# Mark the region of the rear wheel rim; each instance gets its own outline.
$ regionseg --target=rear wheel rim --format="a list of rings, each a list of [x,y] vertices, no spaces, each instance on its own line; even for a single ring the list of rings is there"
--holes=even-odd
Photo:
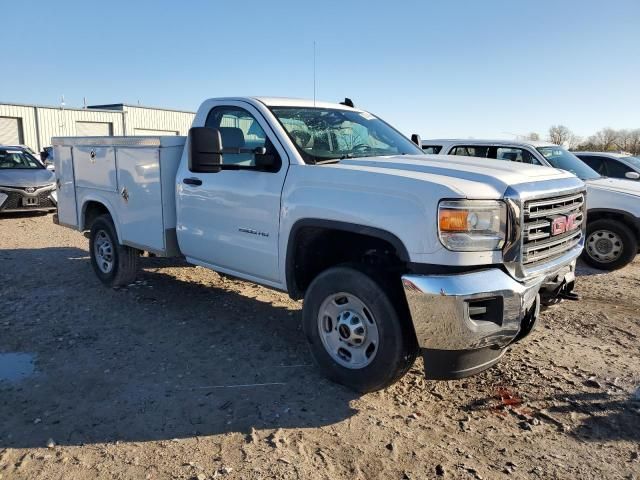
[[[101,272],[107,274],[112,272],[114,263],[113,243],[107,232],[103,230],[99,230],[95,235],[94,246],[94,254],[97,266]]]
[[[328,296],[322,303],[319,310],[317,321],[318,332],[325,350],[336,363],[346,368],[353,369],[361,369],[367,367],[374,359],[379,348],[379,334],[376,321],[371,311],[362,300],[350,293],[340,292]]]
[[[622,239],[617,233],[609,230],[596,230],[588,236],[585,247],[586,251],[590,258],[599,263],[610,263],[619,259],[623,252],[624,246]]]

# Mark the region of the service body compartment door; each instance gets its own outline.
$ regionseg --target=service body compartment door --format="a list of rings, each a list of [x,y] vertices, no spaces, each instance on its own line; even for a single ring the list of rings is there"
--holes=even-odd
[[[99,190],[112,191],[117,191],[117,181],[115,157],[115,148],[102,146],[74,146],[73,151],[76,185],[78,187],[90,188]]]
[[[118,147],[116,151],[118,192],[119,192],[118,206],[121,235],[123,242],[131,246],[161,254],[165,251],[164,229],[160,175],[160,148]]]
[[[77,227],[78,223],[73,163],[72,147],[58,145],[54,147],[54,159],[57,189],[56,193],[57,197],[58,220],[60,224],[72,227]]]

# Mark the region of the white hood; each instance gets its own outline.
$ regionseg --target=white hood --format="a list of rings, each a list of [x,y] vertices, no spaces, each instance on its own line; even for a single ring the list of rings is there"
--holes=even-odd
[[[631,180],[608,178],[600,178],[593,180],[587,180],[586,182],[590,190],[591,189],[604,190],[604,191],[624,193],[629,195],[640,196],[640,182]]]
[[[406,156],[368,157],[342,160],[339,165],[345,167],[357,168],[365,170],[372,169],[390,169],[389,174],[407,173],[418,178],[429,176],[433,180],[437,179],[439,183],[461,193],[469,192],[469,183],[485,185],[502,194],[509,186],[537,181],[566,178],[575,178],[571,173],[553,168],[506,161],[449,155],[404,155]]]

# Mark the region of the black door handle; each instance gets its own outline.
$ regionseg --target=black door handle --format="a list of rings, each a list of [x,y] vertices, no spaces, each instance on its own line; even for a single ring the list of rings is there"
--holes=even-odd
[[[202,185],[202,180],[201,180],[197,178],[184,178],[183,181],[183,183],[189,185],[198,186]]]

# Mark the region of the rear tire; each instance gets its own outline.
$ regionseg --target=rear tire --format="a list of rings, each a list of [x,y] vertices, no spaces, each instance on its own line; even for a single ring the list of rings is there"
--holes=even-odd
[[[588,222],[586,237],[585,248],[582,254],[582,258],[586,263],[595,268],[608,271],[619,269],[633,261],[638,251],[638,239],[628,227],[619,221],[612,219],[600,219],[592,222]]]
[[[337,266],[324,271],[313,280],[305,295],[303,307],[303,328],[313,356],[321,371],[331,380],[363,393],[382,389],[394,383],[406,373],[413,363],[418,351],[412,326],[408,317],[402,313],[407,309],[396,298],[393,286],[386,286],[382,276],[359,266]]]
[[[101,215],[93,222],[90,232],[90,253],[92,266],[99,279],[106,285],[112,287],[127,285],[133,282],[137,275],[139,251],[133,248],[119,244],[114,224],[110,215]]]

